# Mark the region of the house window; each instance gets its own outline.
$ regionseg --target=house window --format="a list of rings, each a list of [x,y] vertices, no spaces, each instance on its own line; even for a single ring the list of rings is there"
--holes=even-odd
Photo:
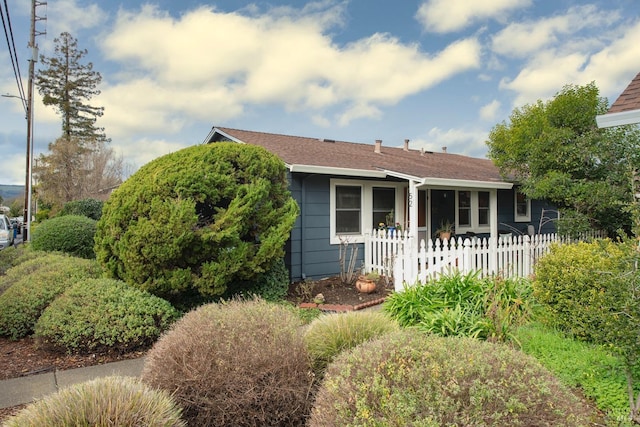
[[[361,234],[361,186],[355,186],[337,185],[335,188],[335,229],[337,233],[344,234]]]
[[[517,222],[531,222],[531,200],[523,193],[519,189],[515,189],[515,205],[514,209],[515,213],[514,220]]]
[[[490,208],[490,193],[486,191],[478,191],[478,222],[479,226],[489,226],[489,222],[490,214],[489,216]]]
[[[471,191],[458,191],[458,225],[464,227],[471,227]]]
[[[373,201],[372,220],[373,218],[372,228],[378,228],[381,223],[386,224],[387,216],[394,211],[395,205],[395,188],[379,187],[373,187],[372,190]],[[391,220],[395,222],[395,219]]]

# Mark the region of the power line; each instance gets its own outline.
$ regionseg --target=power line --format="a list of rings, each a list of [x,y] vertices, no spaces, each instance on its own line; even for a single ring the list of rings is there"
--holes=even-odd
[[[7,0],[4,0],[4,13],[0,3],[0,14],[5,34],[5,37],[9,51],[14,75],[16,80],[19,96],[22,102],[26,114],[28,114],[27,106],[27,102],[24,91],[17,54],[15,47],[15,41],[13,33]],[[6,15],[6,21],[5,18],[5,13]]]

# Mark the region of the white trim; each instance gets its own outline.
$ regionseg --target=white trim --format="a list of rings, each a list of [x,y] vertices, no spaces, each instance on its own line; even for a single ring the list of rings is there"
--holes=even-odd
[[[286,164],[290,172],[305,173],[309,173],[344,176],[363,177],[384,178],[388,175],[383,171],[363,170],[359,169],[343,168],[320,166],[296,164]]]
[[[379,187],[394,188],[396,191],[394,212],[397,219],[404,219],[404,194],[403,189],[408,186],[404,183],[393,183],[386,181],[368,181],[353,179],[330,179],[330,244],[340,244],[340,235],[336,235],[335,222],[335,186],[357,186],[361,188],[361,216],[360,220],[361,226],[361,234],[345,234],[341,236],[348,238],[350,243],[363,243],[365,234],[370,233],[372,228],[373,214],[373,198],[372,191],[373,187]]]
[[[510,189],[513,187],[513,183],[507,182],[485,181],[462,180],[438,178],[425,178],[420,181],[420,185],[426,185],[436,187],[463,187],[466,189]]]
[[[525,198],[527,206],[527,215],[518,215],[518,209],[517,211],[518,203],[517,196],[520,192],[517,187],[514,187],[513,195],[514,199],[514,222],[531,222],[531,199],[525,195]],[[520,193],[523,194],[525,193]]]
[[[609,113],[602,115],[596,115],[596,121],[599,128],[604,128],[625,125],[635,124],[640,123],[640,108],[635,110],[626,111],[615,113]]]

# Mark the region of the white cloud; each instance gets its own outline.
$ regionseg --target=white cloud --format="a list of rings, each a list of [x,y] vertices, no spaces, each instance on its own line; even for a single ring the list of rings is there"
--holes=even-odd
[[[510,11],[531,6],[532,0],[476,0],[472,1],[466,0],[427,0],[420,5],[415,17],[422,25],[425,31],[431,32],[444,33],[461,30],[476,21],[490,19],[497,19],[502,20]]]
[[[486,121],[493,121],[497,118],[498,114],[501,104],[498,100],[493,100],[493,101],[485,105],[480,109],[479,114],[482,119]]]
[[[467,39],[454,42],[435,54],[423,53],[417,44],[405,44],[386,34],[376,34],[343,46],[336,45],[328,34],[331,25],[341,22],[342,9],[336,6],[320,12],[316,3],[312,14],[303,14],[308,8],[291,13],[288,8],[277,9],[277,13],[252,16],[235,13],[220,13],[211,8],[200,8],[186,13],[179,18],[174,18],[152,6],[144,6],[139,12],[121,12],[113,29],[103,40],[102,50],[108,58],[121,64],[124,68],[120,77],[109,81],[101,99],[105,101],[105,123],[119,123],[124,129],[177,131],[181,125],[193,119],[217,121],[239,116],[247,104],[284,105],[289,111],[309,111],[310,115],[322,114],[325,109],[338,109],[339,123],[345,124],[356,118],[377,117],[380,105],[391,105],[405,97],[427,89],[456,74],[479,66],[481,46],[476,39]]]
[[[564,43],[566,38],[576,34],[586,28],[597,28],[609,26],[620,20],[619,12],[608,10],[599,10],[593,5],[572,7],[564,14],[533,21],[511,24],[493,36],[491,42],[492,50],[501,55],[524,58],[546,47],[558,45],[560,40]]]
[[[486,143],[488,132],[483,130],[458,128],[451,128],[447,130],[435,127],[428,131],[426,137],[412,140],[412,146],[418,149],[423,148],[428,151],[439,152],[445,147],[449,153],[460,154],[476,157],[484,157],[486,150]]]

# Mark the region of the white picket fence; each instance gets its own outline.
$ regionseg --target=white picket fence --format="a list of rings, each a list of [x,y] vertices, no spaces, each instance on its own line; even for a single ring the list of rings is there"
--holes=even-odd
[[[533,272],[533,268],[537,260],[548,251],[552,243],[569,243],[571,239],[561,238],[556,234],[525,235],[515,236],[508,235],[495,238],[460,238],[442,241],[438,239],[421,240],[418,246],[414,239],[403,233],[389,233],[383,230],[374,230],[365,239],[365,256],[364,267],[366,272],[375,271],[393,279],[395,290],[402,290],[405,286],[435,278],[439,275],[456,269],[463,273],[478,272],[480,277],[494,276],[511,277],[529,277]],[[601,233],[594,232],[580,237],[580,240],[605,236]]]

